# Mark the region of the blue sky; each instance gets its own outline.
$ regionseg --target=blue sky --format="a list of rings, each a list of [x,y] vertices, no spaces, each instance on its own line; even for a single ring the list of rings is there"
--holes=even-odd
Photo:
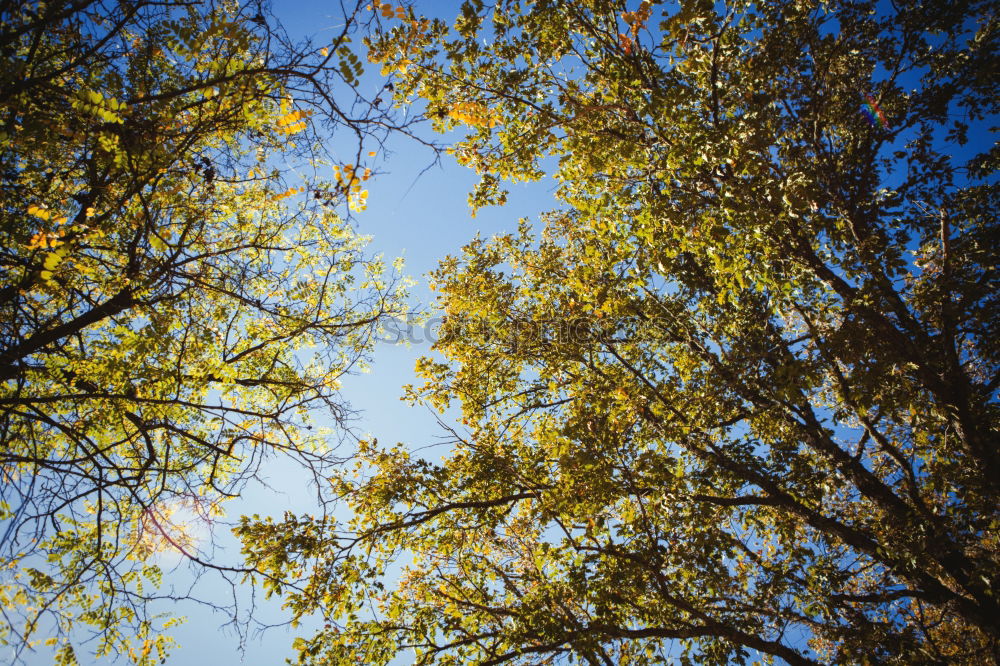
[[[372,238],[369,250],[390,259],[403,256],[406,274],[417,281],[412,290],[412,305],[429,308],[435,296],[427,287],[425,276],[445,256],[457,252],[478,233],[485,236],[516,229],[519,218],[538,219],[539,213],[556,207],[554,180],[508,186],[511,192],[506,207],[484,209],[472,218],[465,198],[477,180],[473,173],[444,156],[439,166],[430,150],[402,136],[394,136],[373,166],[383,173],[369,183],[368,209],[356,215],[357,231]],[[381,343],[375,347],[371,372],[346,378],[342,394],[360,414],[355,426],[358,436],[376,436],[384,445],[400,441],[413,450],[437,443],[444,434],[427,408],[409,406],[400,400],[403,384],[419,383],[413,372],[415,358],[430,352],[429,340],[407,346]],[[228,624],[229,616],[190,604],[165,604],[157,609],[188,617],[187,622],[172,631],[180,645],[168,660],[167,665],[216,666],[279,664],[292,657],[292,637],[312,633],[308,622],[294,630],[277,625],[261,633],[253,629],[241,638]],[[287,462],[275,461],[266,467],[268,487],[251,486],[243,498],[229,504],[230,519],[245,512],[280,516],[284,511],[308,512],[314,504],[304,471]],[[274,0],[274,10],[293,36],[313,36],[318,45],[339,31],[336,2]],[[451,18],[457,11],[458,1],[417,0],[418,11]],[[227,586],[209,575],[195,595],[226,602]],[[188,571],[181,569],[165,575],[165,586],[182,592],[191,582]],[[259,620],[279,624],[286,619],[276,603],[264,603],[260,607]],[[370,94],[385,85],[371,65],[361,84]],[[341,147],[346,161],[352,160],[354,145],[333,137],[330,147],[335,156]],[[31,664],[51,664],[50,654],[41,652],[27,660]],[[238,551],[229,549],[218,559],[238,565]],[[425,454],[432,458],[447,452],[443,448]],[[81,649],[81,664],[89,663]]]
[[[537,218],[539,213],[556,207],[554,180],[509,186],[511,193],[506,207],[485,209],[472,218],[465,198],[478,178],[445,155],[436,167],[432,151],[405,137],[395,136],[386,144],[387,155],[380,154],[375,166],[382,174],[368,183],[368,209],[356,215],[357,231],[372,238],[369,251],[383,255],[387,261],[402,255],[405,261],[405,274],[417,281],[411,290],[413,306],[432,307],[434,294],[427,287],[425,276],[446,254],[455,254],[478,233],[487,236],[516,229],[519,217]],[[413,372],[415,358],[430,352],[429,340],[408,345],[377,344],[369,373],[345,378],[342,394],[358,412],[357,434],[377,437],[383,445],[401,441],[413,450],[437,443],[444,434],[433,415],[424,407],[411,407],[400,400],[403,384],[419,383]],[[180,645],[166,662],[170,665],[201,666],[280,664],[293,656],[292,638],[312,633],[308,622],[295,629],[279,626],[240,637],[228,623],[229,616],[190,604],[164,604],[161,610],[186,616],[187,622],[171,631]],[[292,464],[275,461],[267,466],[267,480],[272,488],[251,487],[244,497],[228,504],[230,519],[242,513],[281,515],[285,510],[307,512],[316,504],[304,482],[306,474]],[[313,0],[294,3],[277,0],[273,9],[293,36],[314,36],[317,44],[338,31],[337,5]],[[209,575],[199,584],[197,596],[227,601],[228,585]],[[453,17],[458,2],[417,2],[420,12]],[[258,606],[257,619],[278,624],[287,619],[275,602]],[[190,574],[182,568],[166,574],[165,585],[182,591],[190,582]],[[371,64],[361,84],[367,92],[379,90],[385,83]],[[335,159],[338,148],[343,148],[346,162],[352,160],[354,144],[339,145],[336,135],[331,143]],[[238,564],[238,552],[230,546],[219,559]],[[48,655],[38,654],[37,664],[50,663]],[[445,454],[446,450],[424,452],[429,458]],[[424,134],[439,141],[448,137],[432,136],[428,127]]]
[[[480,210],[473,219],[466,200],[478,177],[445,155],[437,165],[433,151],[404,136],[392,136],[372,165],[380,174],[366,184],[369,192],[367,210],[355,214],[357,232],[370,237],[369,251],[386,259],[405,258],[404,273],[417,282],[411,289],[411,305],[425,310],[433,307],[434,295],[427,287],[425,276],[446,255],[459,253],[462,246],[476,236],[516,230],[519,217],[537,219],[540,212],[556,207],[553,180],[511,186],[507,206]],[[376,344],[369,372],[345,378],[342,395],[358,413],[355,435],[377,437],[382,444],[400,442],[430,458],[444,455],[448,449],[426,450],[426,446],[439,443],[445,434],[432,413],[422,406],[412,407],[400,400],[403,384],[419,383],[413,372],[415,359],[430,352],[430,340],[419,341],[422,331],[416,331],[418,337],[411,345]],[[185,616],[186,622],[169,630],[179,644],[167,661],[168,666],[223,666],[281,664],[293,657],[292,642],[296,635],[311,635],[313,627],[307,621],[296,629],[277,625],[262,632],[255,624],[242,636],[236,630],[228,614],[189,602],[166,602],[153,604],[151,612]],[[250,485],[242,497],[227,504],[228,522],[243,514],[268,514],[280,517],[285,511],[315,513],[316,501],[305,470],[288,461],[273,459],[264,465],[265,485]],[[339,2],[273,0],[273,10],[293,38],[312,37],[317,47],[340,31]],[[192,572],[177,554],[158,556],[165,573],[161,595],[192,596],[226,605],[231,598],[231,586],[216,575],[208,573],[193,587]],[[289,619],[278,602],[256,599],[256,621],[281,625]],[[456,14],[460,2],[423,0],[416,3],[418,12],[450,19]],[[352,163],[356,146],[346,132],[328,142],[332,159]],[[224,535],[214,562],[239,566],[238,544],[224,536],[228,530],[220,524],[217,531]],[[370,64],[360,84],[366,94],[379,91],[386,82]],[[52,652],[42,647],[24,658],[30,666],[52,664]],[[89,655],[95,645],[77,644],[77,655],[82,665],[109,663]],[[244,586],[237,588],[243,612],[252,591]],[[422,131],[429,140],[448,141],[426,128]],[[363,46],[355,40],[354,51],[363,57]],[[208,531],[194,526],[193,533]]]

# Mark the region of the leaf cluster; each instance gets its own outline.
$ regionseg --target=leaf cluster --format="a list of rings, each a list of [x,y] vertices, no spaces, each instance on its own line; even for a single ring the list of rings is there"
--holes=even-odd
[[[411,648],[420,664],[616,663],[996,663],[1000,609],[998,484],[997,197],[995,147],[965,144],[995,124],[998,20],[986,2],[642,2],[638,9],[607,0],[523,3],[465,2],[452,32],[438,22],[419,36],[391,18],[371,40],[372,57],[397,74],[399,100],[424,99],[439,130],[468,127],[453,153],[484,178],[471,197],[474,206],[503,203],[502,182],[555,176],[561,208],[516,233],[471,243],[432,275],[446,319],[437,349],[447,358],[418,364],[428,381],[411,395],[441,409],[460,402],[467,432],[454,432],[454,449],[440,464],[414,459],[398,449],[372,450],[344,488],[357,514],[353,525],[323,525],[318,547],[294,550],[298,572],[318,596],[289,595],[298,612],[329,612],[331,626],[301,644],[302,663],[383,663]],[[243,540],[252,562],[291,537],[281,528],[247,526]],[[407,561],[398,586],[373,592],[366,581]],[[871,123],[861,106],[876,103],[886,122]]]

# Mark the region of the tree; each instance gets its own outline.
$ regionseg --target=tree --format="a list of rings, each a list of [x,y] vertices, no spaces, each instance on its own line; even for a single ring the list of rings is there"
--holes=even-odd
[[[453,153],[483,176],[472,204],[503,203],[501,182],[555,175],[562,207],[544,216],[544,226],[471,243],[432,275],[446,319],[437,349],[445,357],[419,363],[428,383],[411,394],[442,409],[460,402],[466,429],[440,464],[397,448],[366,447],[358,481],[341,482],[356,516],[349,526],[326,520],[245,521],[241,530],[251,563],[304,581],[306,592],[287,594],[296,613],[326,613],[328,628],[299,642],[302,663],[381,663],[412,647],[420,664],[572,663],[995,663],[1000,641],[998,402],[997,148],[984,129],[997,114],[997,16],[986,2],[641,2],[519,2],[465,2],[453,28],[393,17],[371,41],[371,56],[396,73],[400,98],[420,97],[439,128],[468,127]],[[385,588],[379,576],[406,562],[399,584]]]
[[[162,574],[153,555],[163,549],[180,551],[192,564],[225,573],[235,585],[247,569],[214,559],[209,548],[186,533],[183,522],[211,519],[276,454],[298,460],[319,482],[338,459],[333,446],[350,411],[338,392],[339,377],[362,364],[382,319],[404,311],[400,278],[364,251],[364,240],[337,211],[364,208],[367,153],[389,129],[408,130],[354,91],[362,66],[348,45],[359,24],[358,7],[346,10],[345,23],[329,44],[293,43],[260,2],[61,1],[5,3],[2,11],[0,103],[3,182],[0,194],[0,461],[3,531],[0,639],[19,656],[38,639],[58,645],[60,663],[75,663],[75,647],[88,638],[98,655],[123,654],[138,664],[162,659],[170,641],[147,608]],[[347,130],[351,159],[331,165],[319,142],[336,129]],[[305,173],[300,184],[290,177],[288,163]]]

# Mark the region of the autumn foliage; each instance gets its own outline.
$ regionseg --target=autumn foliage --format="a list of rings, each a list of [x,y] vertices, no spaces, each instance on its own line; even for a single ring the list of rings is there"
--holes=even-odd
[[[865,663],[870,664],[995,663],[1000,637],[1000,456],[998,450],[997,149],[985,138],[997,112],[997,16],[987,2],[590,2],[465,2],[452,27],[438,21],[416,39],[406,21],[388,20],[371,40],[372,57],[397,74],[399,100],[421,99],[439,129],[465,131],[451,151],[483,177],[472,205],[504,203],[503,182],[555,176],[560,207],[512,234],[473,241],[432,275],[446,319],[438,353],[417,366],[427,379],[410,396],[438,408],[461,407],[464,423],[444,461],[425,460],[403,446],[366,448],[354,478],[345,474],[341,487],[355,513],[350,524],[292,518],[243,526],[249,560],[306,582],[307,593],[287,596],[297,614],[322,613],[331,624],[298,644],[303,664],[385,663],[412,650],[419,664]],[[561,336],[551,322],[580,321],[574,336]],[[407,564],[400,579],[372,585],[400,562]]]
[[[333,43],[293,45],[261,5],[86,1],[4,6],[0,98],[3,183],[0,196],[0,422],[2,639],[22,647],[50,635],[62,663],[74,663],[79,632],[96,634],[96,651],[150,664],[167,655],[169,632],[146,609],[161,576],[154,555],[164,548],[281,598],[293,621],[323,621],[293,643],[301,664],[386,664],[413,656],[417,664],[996,664],[1000,643],[1000,298],[996,125],[1000,28],[994,5],[983,0],[541,1],[464,2],[451,23],[422,15],[423,7],[384,2],[356,5]],[[506,234],[476,240],[444,257],[430,278],[445,320],[433,355],[417,362],[424,384],[405,388],[410,400],[459,417],[443,459],[429,460],[407,445],[362,441],[349,460],[333,453],[345,409],[337,379],[365,357],[381,319],[403,311],[404,291],[343,218],[366,207],[372,133],[410,130],[390,115],[400,107],[449,133],[451,155],[482,179],[469,196],[473,209],[506,202],[505,183],[555,178],[554,209]],[[178,510],[214,515],[278,452],[298,459],[341,504],[338,512],[239,519],[244,562],[217,563],[171,521]],[[377,105],[354,96],[368,59],[387,78]],[[320,141],[347,127],[357,145],[351,155],[328,156]],[[308,166],[303,183],[276,168],[278,158]],[[367,54],[353,49],[349,35],[363,22]],[[335,428],[313,428],[320,407]]]
[[[0,517],[3,521],[0,638],[18,659],[42,639],[55,645],[59,663],[76,663],[75,645],[86,639],[97,655],[122,655],[137,663],[158,663],[170,644],[165,624],[146,610],[162,577],[157,552],[173,551],[197,568],[219,570],[235,584],[245,570],[237,561],[220,562],[188,533],[192,521],[210,525],[220,518],[224,500],[238,495],[262,463],[278,455],[291,456],[322,482],[347,408],[338,392],[339,378],[364,359],[381,318],[400,311],[401,288],[393,272],[365,254],[362,240],[340,214],[363,207],[368,169],[345,181],[316,143],[346,123],[329,90],[356,80],[349,47],[353,17],[327,47],[293,46],[261,3],[7,2],[2,9],[0,256]],[[360,112],[349,122],[359,164],[363,141],[394,125],[390,117],[361,98],[344,100]],[[278,170],[280,163],[303,165],[304,181]],[[322,411],[329,429],[314,428],[313,414]],[[225,598],[208,601],[225,609]]]

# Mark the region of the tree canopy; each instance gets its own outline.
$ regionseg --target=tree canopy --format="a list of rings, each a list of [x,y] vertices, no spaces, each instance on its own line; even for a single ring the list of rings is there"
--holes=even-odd
[[[157,663],[170,645],[162,623],[147,610],[162,574],[153,555],[160,549],[178,550],[195,565],[227,572],[235,585],[245,570],[238,562],[219,562],[186,532],[182,522],[219,516],[223,500],[237,495],[265,461],[279,455],[294,457],[323,484],[348,407],[338,392],[340,377],[364,361],[382,318],[404,312],[402,284],[395,270],[368,254],[345,214],[363,207],[377,143],[387,130],[409,131],[355,91],[362,64],[349,43],[364,15],[349,6],[341,30],[325,44],[291,41],[263,3],[88,0],[4,3],[0,15],[0,463],[2,539],[0,543],[0,639],[18,654],[38,640],[57,644],[59,663],[75,663],[75,646],[87,638],[97,655],[122,655],[137,663]],[[334,133],[350,154],[340,162],[318,143]]]
[[[561,206],[516,233],[473,242],[432,275],[446,319],[435,357],[420,362],[427,382],[410,395],[441,409],[459,404],[466,426],[440,463],[396,447],[365,446],[355,473],[337,481],[355,514],[349,525],[326,519],[245,520],[240,531],[249,563],[303,587],[284,591],[294,613],[326,616],[326,628],[297,642],[302,664],[384,663],[412,649],[419,664],[865,663],[870,664],[995,663],[1000,641],[998,390],[998,149],[985,129],[997,119],[998,21],[993,3],[973,1],[641,2],[465,1],[453,26],[384,9],[369,55],[395,76],[398,101],[422,100],[439,129],[466,129],[453,155],[482,175],[474,206],[504,202],[503,182],[555,176]],[[383,580],[400,562],[406,565],[397,582]]]

